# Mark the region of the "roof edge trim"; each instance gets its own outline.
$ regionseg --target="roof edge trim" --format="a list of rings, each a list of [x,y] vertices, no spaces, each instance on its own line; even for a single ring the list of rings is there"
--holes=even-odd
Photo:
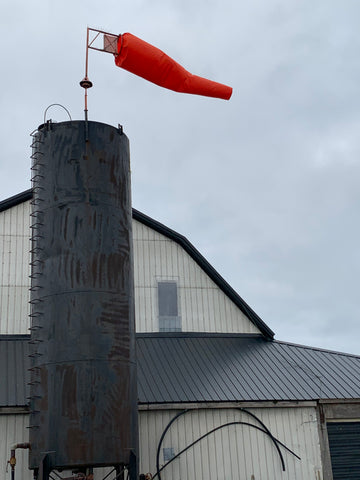
[[[260,333],[232,333],[210,332],[136,332],[136,338],[260,338],[264,341],[264,336]]]
[[[25,191],[11,197],[0,202],[0,212],[1,212],[18,205],[26,201],[31,200],[33,194],[32,193],[32,189],[29,189]]]
[[[179,244],[193,259],[209,276],[215,283],[240,309],[259,329],[265,337],[272,339],[275,334],[255,312],[225,280],[192,244],[187,238],[157,221],[133,208],[133,218],[167,237]]]

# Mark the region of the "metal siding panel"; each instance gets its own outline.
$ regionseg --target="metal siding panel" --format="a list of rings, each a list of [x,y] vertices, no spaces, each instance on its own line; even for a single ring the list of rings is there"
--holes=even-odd
[[[335,392],[335,398],[340,394],[337,387],[337,382],[331,382],[331,376],[327,377],[322,374],[326,374],[326,370],[322,372],[322,365],[321,352],[318,352],[316,357],[317,361],[315,362],[309,360],[309,354],[311,351],[304,355],[303,351],[290,346],[289,350],[292,360],[300,370],[302,370],[309,379],[309,383],[313,388],[313,396],[320,398],[324,397],[327,398],[331,395],[331,391]],[[329,383],[332,384],[333,389],[329,388]]]
[[[349,383],[353,383],[355,374],[360,382],[360,370],[359,366],[353,365],[352,371],[347,368],[347,360],[350,360],[350,356],[348,359],[346,357],[339,355],[331,355],[331,356],[321,353],[320,353],[322,370],[325,371],[337,369],[341,370],[341,376],[338,377],[337,385],[341,386],[341,391],[346,392],[346,390],[350,396],[352,391],[348,389]],[[309,356],[316,362],[317,358],[313,351],[309,351]]]
[[[183,386],[182,382],[179,381],[179,375],[174,375],[172,368],[176,366],[175,362],[165,360],[165,356],[167,352],[169,359],[169,351],[163,350],[159,350],[154,342],[152,342],[147,350],[147,363],[150,365],[149,374],[152,378],[154,385],[166,403],[167,402],[177,401],[175,400],[180,397],[188,400],[188,396],[183,388],[187,388],[187,385]],[[172,345],[172,349],[176,349],[176,345]],[[156,378],[153,377],[156,370]],[[153,366],[157,367],[152,371]]]
[[[182,402],[221,401],[294,400],[308,400],[321,398],[316,378],[310,373],[304,372],[304,364],[309,352],[309,348],[299,347],[292,347],[291,356],[287,359],[288,345],[269,342],[259,337],[195,336],[180,334],[138,338],[138,361],[153,379],[155,397],[140,398],[140,402],[165,402],[169,401]],[[356,376],[346,384],[347,389],[325,392],[329,398],[349,398],[348,391],[352,393],[353,398],[360,398],[360,387]],[[334,383],[341,374],[335,363],[331,370],[323,370],[322,374],[329,379],[328,383]],[[317,357],[315,353],[310,364],[306,363],[306,371],[312,365],[316,366]],[[295,349],[300,352],[298,358],[293,355]],[[325,355],[324,351],[313,352]],[[338,355],[327,352],[328,356]],[[360,357],[356,361],[360,365]],[[283,349],[286,353],[280,354]],[[151,344],[151,350],[147,347]]]
[[[269,345],[266,351],[270,363],[276,371],[282,371],[286,372],[287,380],[287,390],[292,392],[292,395],[295,395],[295,398],[312,398],[314,397],[308,393],[313,391],[313,383],[309,377],[303,370],[302,368],[299,368],[292,358],[290,350],[287,345],[278,344],[274,343]]]
[[[212,342],[204,338],[198,342],[191,339],[192,348],[193,352],[201,353],[202,357],[201,359],[203,368],[207,368],[208,371],[209,383],[216,392],[220,399],[225,397],[227,400],[231,401],[236,399],[234,384],[230,381],[228,376],[224,374],[224,360],[221,356],[222,352],[218,355],[213,347]],[[196,362],[195,358],[192,363]]]
[[[0,286],[0,316],[1,323],[0,334],[27,334],[29,327],[28,307],[29,289],[27,286]]]
[[[298,453],[297,446],[301,442],[302,461],[300,461],[282,448],[287,470],[282,472],[279,457],[270,439],[262,433],[252,428],[240,425],[223,428],[207,437],[183,454],[162,472],[162,479],[184,478],[191,480],[198,480],[210,478],[239,480],[250,479],[253,474],[255,479],[268,480],[306,480],[321,478],[321,464],[315,413],[315,408],[292,408],[287,409],[252,409],[251,411],[264,421],[276,437]],[[247,421],[253,424],[257,423],[245,414],[234,410],[209,410],[192,411],[180,417],[171,427],[164,439],[162,447],[173,447],[176,453],[206,432],[217,426],[236,420]],[[167,423],[177,414],[176,410],[167,415],[164,411],[140,412],[141,471],[155,473],[155,458],[158,441]],[[164,460],[161,454],[161,465]],[[146,427],[146,434],[142,434]]]
[[[0,378],[2,378],[0,392],[0,407],[19,406],[25,406],[28,402],[27,398],[29,394],[27,382],[28,382],[27,370],[28,368],[28,338],[10,339],[1,338],[0,341]]]
[[[213,283],[210,279],[179,245],[138,222],[134,221],[135,235],[134,234],[136,274],[135,285],[149,288],[152,284],[155,275],[180,275],[180,284],[187,285],[187,288],[196,288],[180,296],[183,321],[188,323],[186,328],[193,331],[234,331],[234,320],[237,331],[259,331],[232,303]],[[8,253],[2,261],[1,279],[8,278],[11,286],[20,285],[23,289],[15,298],[12,292],[6,292],[3,287],[1,294],[1,333],[26,333],[29,323],[27,318],[28,312],[28,295],[24,296],[29,284],[28,278],[29,268],[29,202],[25,202],[19,205],[1,213],[1,232],[14,235],[20,232],[20,236],[11,238],[11,247],[2,250],[16,249],[14,253]],[[138,331],[158,331],[158,320],[154,314],[154,307],[147,296],[144,304],[144,298],[138,289],[136,307],[137,311]],[[236,314],[234,319],[228,315],[229,305]],[[222,307],[214,316],[214,310],[222,303]]]
[[[249,368],[243,368],[243,364],[247,365],[247,361],[239,348],[237,342],[232,341],[227,342],[226,352],[218,342],[209,342],[211,350],[214,352],[215,363],[217,358],[221,358],[224,365],[224,368],[221,374],[226,382],[236,393],[236,398],[245,398],[249,396],[260,400],[262,395],[258,386],[258,382],[254,381],[254,374],[251,363],[249,364]]]
[[[0,342],[0,367],[2,371],[0,376],[1,380],[0,397],[0,406],[9,406],[9,387],[8,383],[10,380],[11,376],[14,372],[11,370],[9,365],[8,344],[4,342]]]
[[[317,399],[311,396],[314,391],[310,383],[303,391],[295,388],[296,375],[303,374],[303,369],[292,369],[274,362],[269,352],[287,349],[288,345],[269,342],[256,337],[200,336],[181,334],[154,336],[137,336],[137,358],[139,373],[139,402],[146,403],[219,401],[285,400],[291,397],[296,400]],[[0,374],[3,379],[16,379],[17,390],[5,383],[0,391],[0,405],[22,405],[26,404],[24,387],[27,381],[27,363],[28,336],[18,339],[0,339]],[[347,385],[346,391],[340,391],[339,398],[346,398],[347,391],[351,391],[353,398],[360,398],[360,388],[356,375]],[[341,374],[341,369],[334,368],[323,373],[335,381]],[[305,357],[310,349],[301,347],[291,347],[301,351]],[[360,365],[360,357],[349,357],[355,365]],[[340,357],[330,352],[318,352],[324,355]],[[273,379],[269,381],[269,368]],[[316,362],[317,358],[315,354],[312,363]],[[335,393],[329,392],[333,399]],[[268,365],[263,364],[267,358]],[[345,359],[347,355],[340,355]]]
[[[29,325],[28,315],[29,263],[29,250],[30,246],[29,241],[29,201],[11,208],[0,213],[0,237],[1,253],[0,280],[0,334],[27,333]]]
[[[28,442],[28,414],[12,414],[10,415],[0,415],[0,457],[1,473],[0,478],[10,478],[10,472],[5,476],[5,471],[7,463],[10,457],[10,448],[16,443]],[[33,477],[33,473],[28,468],[28,450],[17,449],[16,452],[16,460],[17,460],[15,473],[17,478],[21,478],[23,480],[31,480]]]
[[[266,372],[266,376],[271,386],[271,389],[277,391],[282,398],[290,400],[296,399],[299,395],[294,394],[297,389],[297,383],[295,382],[292,389],[289,389],[285,383],[280,380],[278,374],[279,370],[287,370],[287,363],[282,363],[276,364],[275,359],[272,354],[273,349],[271,344],[267,344],[263,346],[255,345],[253,352],[257,359],[259,364],[260,368],[263,367]],[[302,391],[300,395],[303,395]]]
[[[284,370],[286,370],[289,380],[289,386],[293,391],[298,392],[297,395],[306,398],[321,398],[322,386],[319,380],[319,376],[315,374],[312,368],[304,362],[304,353],[306,356],[306,351],[299,351],[299,352],[290,345],[275,344],[274,346],[282,359],[284,359]]]
[[[231,332],[259,333],[258,329],[249,320],[215,284],[186,252],[178,244],[148,227],[134,221],[135,232],[134,236],[135,254],[135,286],[137,303],[136,307],[137,331],[142,332],[158,331],[157,310],[154,303],[157,295],[156,291],[151,291],[151,300],[140,288],[153,288],[156,277],[179,278],[179,298],[180,312],[184,331]]]
[[[192,331],[197,325],[193,321],[194,317],[193,317],[191,301],[191,293],[189,288],[184,286],[180,287],[181,291],[180,302],[181,312],[183,313],[182,318],[182,323],[183,331]],[[183,278],[183,283],[187,283],[186,282]]]
[[[327,426],[333,474],[333,480],[358,480],[360,477],[360,422],[337,422],[335,423],[328,423]]]

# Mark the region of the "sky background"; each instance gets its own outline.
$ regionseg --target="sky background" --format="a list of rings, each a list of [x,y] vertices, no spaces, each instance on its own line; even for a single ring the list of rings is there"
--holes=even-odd
[[[360,354],[359,235],[360,179],[360,4],[358,0],[254,0],[247,2],[232,0],[162,0],[99,1],[4,0],[0,8],[1,56],[0,201],[30,188],[30,133],[43,122],[45,109],[51,104],[60,103],[69,110],[73,119],[83,119],[83,91],[78,83],[84,76],[87,25],[116,34],[130,32],[165,51],[192,73],[232,86],[235,91],[230,101],[175,93],[161,88],[116,67],[111,55],[92,51],[89,55],[89,76],[95,86],[88,92],[89,119],[115,125],[122,124],[131,144],[133,207],[186,236],[242,297],[275,332],[275,339]],[[68,120],[66,111],[52,106],[45,117],[54,121]]]

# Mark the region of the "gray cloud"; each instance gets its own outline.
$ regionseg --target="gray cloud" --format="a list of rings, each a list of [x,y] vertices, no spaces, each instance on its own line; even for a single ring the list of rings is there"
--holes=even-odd
[[[73,118],[83,118],[83,93],[78,85],[84,74],[86,25],[116,33],[129,31],[164,50],[192,72],[233,86],[234,94],[230,102],[177,94],[164,90],[115,67],[110,55],[90,52],[89,74],[95,86],[89,93],[89,114],[91,119],[116,125],[121,122],[131,142],[133,197],[134,206],[187,236],[281,339],[359,353],[356,338],[360,332],[357,287],[360,268],[358,215],[360,200],[358,184],[360,143],[359,139],[360,83],[358,19],[360,6],[357,2],[257,0],[249,4],[234,1],[152,1],[54,2],[15,0],[3,8],[1,19],[2,90],[0,96],[2,109],[0,177],[2,199],[30,187],[30,132],[42,122],[45,108],[52,103],[60,103],[70,110]],[[61,122],[68,117],[60,108],[52,108],[48,117]]]

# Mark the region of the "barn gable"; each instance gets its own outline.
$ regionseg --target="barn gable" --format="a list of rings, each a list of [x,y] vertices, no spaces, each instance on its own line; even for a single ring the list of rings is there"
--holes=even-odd
[[[272,338],[274,334],[271,330],[205,259],[185,237],[138,211],[133,208],[133,222],[136,328],[138,332],[174,331],[261,334],[268,338]],[[27,333],[29,326],[28,311],[30,263],[30,202],[33,194],[29,190],[0,203],[0,244],[1,248],[0,283],[1,306],[0,315],[0,334],[18,334]]]
[[[304,480],[311,478],[328,480],[344,478],[341,472],[353,471],[356,479],[359,473],[357,443],[359,438],[360,394],[360,357],[275,341],[271,330],[213,268],[186,238],[140,212],[133,210],[133,225],[137,335],[137,366],[140,457],[140,472],[159,472],[159,458],[163,478],[233,478]],[[30,248],[29,216],[32,194],[29,190],[0,203],[0,376],[2,383],[0,396],[0,462],[6,464],[11,445],[28,440],[28,387],[29,349],[28,320],[28,303]],[[22,479],[30,480],[31,474],[27,467],[27,454],[19,450],[17,468]],[[95,474],[96,480],[104,478],[105,472],[100,471]]]

